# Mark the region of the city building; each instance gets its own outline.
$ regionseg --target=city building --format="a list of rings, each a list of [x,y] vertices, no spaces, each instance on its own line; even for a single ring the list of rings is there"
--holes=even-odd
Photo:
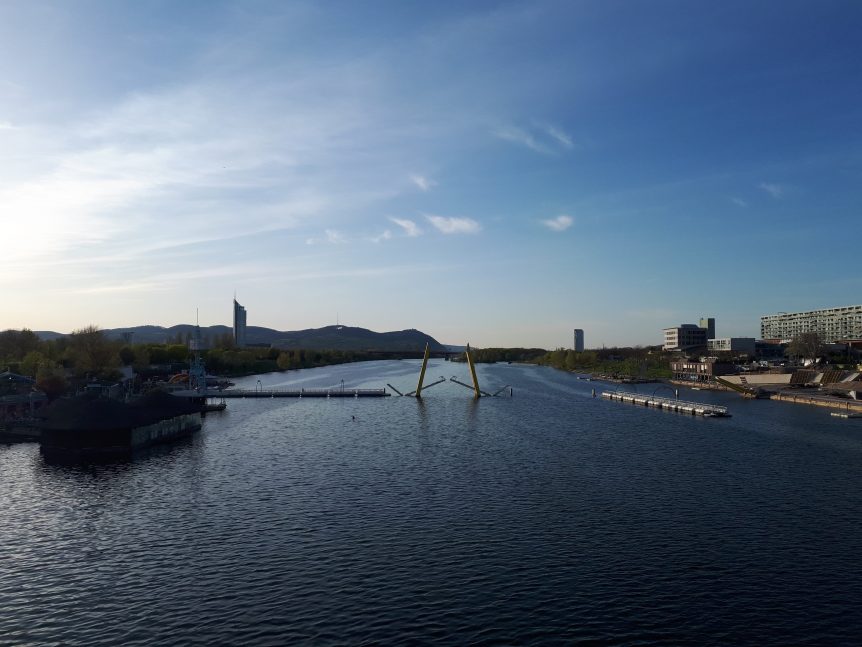
[[[235,297],[233,303],[234,308],[233,317],[233,333],[234,345],[240,348],[246,346],[246,329],[247,313],[245,308],[237,302]]]
[[[581,329],[574,329],[574,345],[573,347],[576,352],[583,352],[585,347],[584,346],[584,331]]]
[[[761,316],[761,338],[765,339],[786,340],[791,340],[803,333],[817,333],[823,343],[832,343],[838,340],[857,340],[862,339],[862,305],[858,305],[792,313],[781,313],[774,315]]]
[[[670,365],[674,380],[694,382],[714,382],[716,376],[730,375],[736,372],[734,364],[719,362],[713,359],[705,361],[692,361],[684,360],[672,361]]]
[[[701,347],[706,347],[709,339],[715,338],[715,319],[710,317],[702,317],[700,320],[700,325],[690,324],[681,324],[680,326],[663,329],[664,339],[663,350],[684,350]]]
[[[705,329],[707,332],[707,340],[716,338],[715,330],[715,319],[710,317],[702,317],[700,320],[699,327]]]
[[[677,327],[667,328],[663,330],[664,338],[663,350],[684,350],[689,348],[704,347],[707,345],[707,330],[694,324],[682,324]]]
[[[713,338],[707,340],[707,349],[710,351],[718,351],[743,353],[754,356],[756,351],[756,342],[755,338],[745,338],[738,337],[734,338]]]

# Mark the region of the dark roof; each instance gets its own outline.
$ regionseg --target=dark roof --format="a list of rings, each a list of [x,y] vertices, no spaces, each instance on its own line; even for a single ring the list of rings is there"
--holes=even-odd
[[[10,372],[9,370],[0,373],[0,383],[8,383],[31,384],[35,384],[35,380],[31,378]]]
[[[129,403],[107,398],[87,395],[59,399],[47,408],[43,415],[42,428],[54,430],[103,430],[126,429],[150,424],[176,416],[201,411],[198,406],[184,399],[173,396],[163,391],[153,391]]]

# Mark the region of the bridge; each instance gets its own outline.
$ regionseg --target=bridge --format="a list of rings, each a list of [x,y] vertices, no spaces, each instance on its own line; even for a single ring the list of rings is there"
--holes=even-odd
[[[188,375],[188,389],[170,391],[173,396],[187,399],[200,405],[203,410],[221,410],[225,408],[224,400],[246,398],[264,399],[285,398],[373,398],[387,397],[392,395],[383,388],[374,389],[344,388],[343,381],[340,388],[264,388],[259,381],[255,389],[212,389],[207,386],[205,367],[198,353],[195,358],[191,363]],[[508,385],[491,394],[485,392],[480,389],[468,343],[465,353],[473,383],[473,386],[457,380],[454,376],[451,380],[473,391],[475,397],[495,397],[508,388],[511,396],[511,389]],[[405,395],[421,398],[424,379],[431,351],[428,343],[426,343],[418,384],[415,390],[407,394],[403,394],[390,384],[391,389],[400,396]],[[446,381],[444,377],[439,380],[424,386],[425,389]],[[223,400],[217,405],[208,404],[209,399]]]
[[[191,389],[171,392],[173,396],[195,399],[262,398],[354,398],[387,397],[391,395],[386,389],[350,389],[346,388],[288,389],[234,389],[218,390],[214,389],[200,390]]]

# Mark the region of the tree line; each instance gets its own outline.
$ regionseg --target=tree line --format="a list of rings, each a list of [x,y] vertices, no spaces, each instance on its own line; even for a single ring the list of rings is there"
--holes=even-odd
[[[481,363],[510,362],[532,362],[544,355],[548,351],[538,348],[477,348],[470,351],[471,356],[474,362]]]
[[[637,377],[652,378],[671,377],[667,355],[652,348],[610,348],[578,352],[573,350],[560,348],[553,351],[536,348],[471,348],[471,356],[476,363],[490,363],[503,361],[532,363],[570,371],[579,371],[619,377]]]
[[[34,378],[37,386],[51,397],[60,395],[76,384],[92,380],[108,381],[120,379],[122,367],[130,367],[143,378],[156,377],[179,372],[187,368],[192,355],[185,337],[163,344],[128,344],[122,340],[110,339],[97,327],[92,325],[74,331],[69,335],[50,340],[42,340],[30,329],[0,331],[0,369]],[[380,354],[372,351],[316,350],[282,350],[262,347],[236,348],[230,335],[219,335],[213,341],[215,347],[200,351],[208,373],[227,376],[236,376],[316,367],[367,360],[380,359]]]
[[[654,379],[671,377],[668,355],[655,349],[641,348],[610,348],[598,350],[577,351],[564,349],[558,349],[547,353],[537,359],[535,363],[564,370],[598,374],[621,378],[625,377]]]

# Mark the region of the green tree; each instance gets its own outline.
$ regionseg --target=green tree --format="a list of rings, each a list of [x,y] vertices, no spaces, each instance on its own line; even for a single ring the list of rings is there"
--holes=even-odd
[[[124,345],[119,351],[119,356],[120,360],[124,366],[128,366],[134,364],[136,357],[135,352],[129,345]]]
[[[286,370],[291,368],[291,355],[287,352],[280,352],[277,358],[277,365],[280,370]]]
[[[36,388],[44,392],[47,396],[49,400],[53,400],[62,395],[67,391],[68,385],[61,369],[53,369],[41,368],[36,377]]]
[[[79,375],[104,375],[112,372],[119,366],[119,358],[114,345],[108,341],[103,332],[96,326],[91,325],[75,331],[70,335],[69,346],[69,351],[74,362],[75,372]]]
[[[33,350],[27,353],[24,357],[20,364],[20,370],[23,375],[32,377],[36,377],[40,370],[44,368],[51,369],[55,368],[55,363],[49,358],[41,352]]]
[[[234,348],[234,342],[232,333],[226,332],[214,336],[213,343],[213,348],[225,350],[229,350]]]
[[[791,341],[787,348],[787,352],[791,357],[810,359],[816,359],[824,354],[824,347],[818,333],[814,332],[806,332],[798,335]]]
[[[139,346],[134,349],[134,359],[133,366],[137,372],[149,367],[151,363],[149,348],[143,346]]]
[[[32,331],[28,329],[15,330],[10,329],[0,332],[0,362],[6,363],[21,360],[30,352],[39,350],[41,343],[37,335]]]

